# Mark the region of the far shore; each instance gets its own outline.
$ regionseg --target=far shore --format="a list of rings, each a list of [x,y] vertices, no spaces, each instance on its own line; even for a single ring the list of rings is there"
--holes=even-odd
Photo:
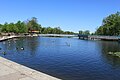
[[[67,38],[74,37],[79,37],[77,35],[73,35],[65,34],[43,34],[29,33],[22,33],[18,34],[12,33],[1,33],[0,37],[0,41],[3,41],[14,38],[27,37],[35,37],[39,36],[46,37],[69,37]]]
[[[9,33],[1,33],[0,37],[0,41],[3,41],[14,38],[26,37],[30,37],[39,36],[38,34],[33,34],[23,33],[19,34]]]

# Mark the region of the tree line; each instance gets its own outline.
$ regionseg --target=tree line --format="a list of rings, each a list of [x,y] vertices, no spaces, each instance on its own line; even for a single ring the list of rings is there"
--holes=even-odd
[[[43,27],[39,24],[38,23],[37,18],[34,17],[29,20],[25,21],[19,21],[16,23],[7,23],[7,22],[3,24],[0,24],[0,32],[3,33],[3,32],[6,33],[13,33],[11,32],[16,33],[31,33],[33,31],[38,31],[38,33],[45,34],[77,34],[71,31],[64,31],[59,27],[51,28],[53,27]],[[116,36],[120,35],[120,12],[116,12],[118,13],[112,14],[103,19],[102,24],[95,32],[95,33],[90,34],[90,31],[88,30],[84,31],[80,30],[79,33],[79,34],[86,35],[103,35]]]
[[[95,34],[98,35],[105,35],[112,36],[116,36],[120,35],[120,12],[116,12],[118,13],[112,14],[103,19],[102,24],[96,31]]]
[[[89,30],[85,30],[85,31],[80,30],[79,33],[79,34],[84,35],[91,35]]]
[[[59,27],[51,28],[53,27],[43,27],[39,24],[38,23],[37,18],[33,17],[29,20],[25,21],[19,21],[16,23],[7,23],[7,22],[3,24],[0,24],[0,32],[3,33],[32,33],[33,31],[37,31],[37,33],[44,34],[76,34],[74,32],[68,31],[64,31]]]

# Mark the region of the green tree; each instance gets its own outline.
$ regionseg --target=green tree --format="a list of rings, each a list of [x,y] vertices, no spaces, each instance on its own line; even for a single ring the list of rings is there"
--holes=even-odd
[[[109,16],[104,19],[103,20],[102,25],[97,29],[96,34],[101,35],[112,35],[110,36],[115,35],[119,35],[120,33],[120,12],[117,12],[117,13],[109,15]]]
[[[1,23],[0,26],[0,33],[1,33],[3,25]]]
[[[83,31],[81,30],[80,29],[79,34],[83,34]]]
[[[54,30],[54,34],[61,34],[63,32],[60,27],[55,27]]]
[[[90,35],[90,31],[88,30],[86,30],[86,32],[85,30],[83,34],[88,35]]]
[[[8,32],[9,28],[8,30],[8,23],[6,21],[5,23],[2,27],[1,32]]]
[[[18,33],[18,27],[13,23],[11,23],[9,24],[7,30],[8,28],[8,32],[11,32]]]
[[[2,32],[9,33],[13,33],[11,32],[16,33],[26,33],[36,31],[42,34],[74,34],[74,32],[66,31],[65,32],[59,27],[51,28],[53,27],[46,27],[48,28],[44,27],[43,27],[39,24],[38,23],[37,18],[33,17],[29,20],[26,21],[28,22],[23,22],[19,21],[16,23],[9,23],[9,25],[6,21],[6,23],[2,25],[1,23],[0,26],[0,31]]]
[[[84,35],[90,35],[90,31],[89,30],[85,30],[85,31],[80,30],[79,33],[79,34]]]
[[[37,22],[37,18],[33,17],[32,18],[32,19],[28,21],[27,25],[28,29],[28,31],[31,31],[29,32],[34,31],[40,31],[41,24],[40,26]]]
[[[28,31],[28,29],[25,23],[20,21],[19,21],[14,25],[16,25],[18,29],[18,33],[27,33]]]

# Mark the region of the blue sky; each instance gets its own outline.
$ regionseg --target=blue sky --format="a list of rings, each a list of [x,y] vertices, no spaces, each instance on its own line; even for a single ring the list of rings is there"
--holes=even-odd
[[[16,22],[19,20],[23,21],[32,17],[37,17],[40,24],[45,27],[51,26],[52,27],[58,27],[58,26],[62,28],[63,30],[67,30],[77,32],[80,30],[89,30],[92,32],[94,32],[98,26],[100,26],[102,23],[103,18],[104,18],[110,14],[115,13],[118,11],[120,11],[120,0],[1,0],[0,3],[0,23],[11,22]]]

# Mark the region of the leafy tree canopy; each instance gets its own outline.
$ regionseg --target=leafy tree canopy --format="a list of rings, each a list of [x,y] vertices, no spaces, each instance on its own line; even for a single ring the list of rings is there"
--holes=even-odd
[[[36,31],[42,34],[74,34],[74,32],[66,31],[61,30],[61,28],[59,27],[51,28],[53,27],[43,27],[39,24],[38,23],[37,18],[35,17],[33,17],[29,20],[28,20],[25,22],[18,21],[17,23],[7,23],[6,21],[6,23],[2,25],[1,23],[0,26],[0,31],[2,32],[9,33],[13,33],[11,32],[16,33],[30,33]]]
[[[116,36],[120,35],[120,12],[117,12],[117,13],[109,15],[109,16],[103,19],[102,24],[97,30],[95,33],[98,35],[107,35],[114,36],[112,35]]]

